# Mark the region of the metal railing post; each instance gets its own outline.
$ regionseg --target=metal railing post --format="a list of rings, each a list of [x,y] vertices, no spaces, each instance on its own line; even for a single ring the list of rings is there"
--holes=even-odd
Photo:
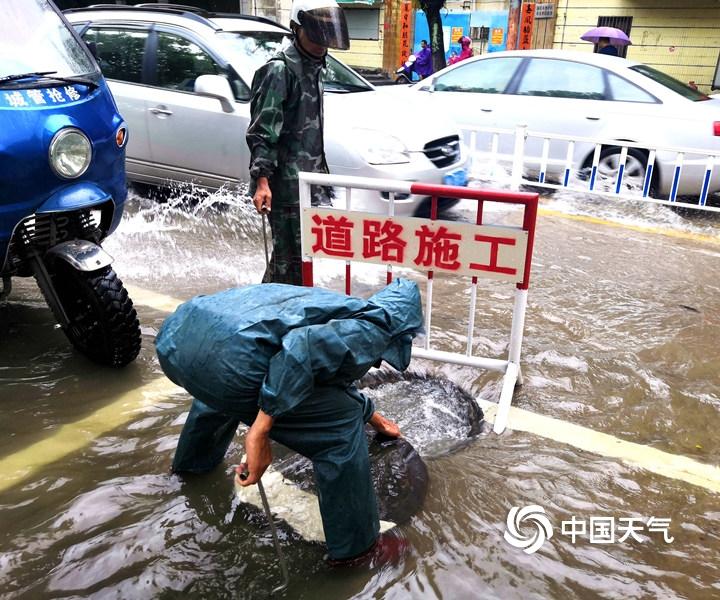
[[[519,191],[522,181],[524,166],[524,152],[527,129],[527,125],[518,125],[515,130],[515,138],[513,158],[511,178],[511,190],[515,191]]]

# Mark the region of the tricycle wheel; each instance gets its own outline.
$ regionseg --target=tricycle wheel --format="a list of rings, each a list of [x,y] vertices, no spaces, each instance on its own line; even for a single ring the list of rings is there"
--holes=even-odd
[[[92,360],[101,364],[114,367],[125,366],[137,357],[141,344],[141,335],[137,314],[122,282],[110,266],[91,272],[78,271],[65,262],[59,262],[53,276],[53,284],[69,320],[69,325],[64,328],[65,333],[75,348]]]

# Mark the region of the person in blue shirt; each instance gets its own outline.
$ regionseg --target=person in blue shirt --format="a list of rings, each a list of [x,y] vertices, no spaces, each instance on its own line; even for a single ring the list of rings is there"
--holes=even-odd
[[[619,53],[617,47],[611,44],[609,38],[604,37],[598,39],[598,53],[608,55],[615,56],[619,56]]]

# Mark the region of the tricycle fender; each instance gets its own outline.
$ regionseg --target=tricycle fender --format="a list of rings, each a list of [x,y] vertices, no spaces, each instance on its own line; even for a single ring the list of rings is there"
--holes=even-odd
[[[53,257],[64,261],[78,271],[89,272],[95,271],[110,265],[113,261],[112,257],[99,246],[91,242],[84,240],[73,240],[58,244],[49,249],[46,254],[47,257]]]

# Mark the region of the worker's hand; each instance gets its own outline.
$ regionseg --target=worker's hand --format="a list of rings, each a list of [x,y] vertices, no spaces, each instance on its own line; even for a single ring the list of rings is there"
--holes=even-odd
[[[397,438],[402,436],[398,425],[385,417],[380,413],[375,411],[368,422],[376,431],[389,437]]]
[[[271,212],[272,194],[267,177],[258,177],[256,184],[257,185],[253,200],[254,205],[258,213]]]
[[[274,419],[261,410],[246,435],[245,442],[246,462],[236,467],[236,473],[235,482],[241,486],[249,486],[258,482],[272,461],[272,455],[269,434]],[[248,476],[243,479],[244,473]]]

